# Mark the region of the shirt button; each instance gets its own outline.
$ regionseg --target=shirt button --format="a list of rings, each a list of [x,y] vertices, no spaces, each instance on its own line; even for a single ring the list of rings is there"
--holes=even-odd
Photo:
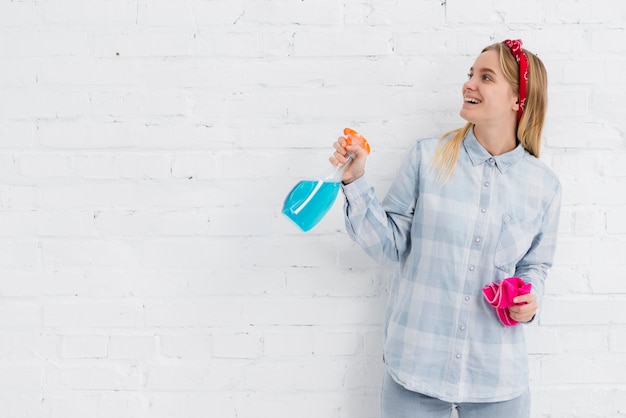
[[[474,271],[475,270],[475,266],[473,265],[472,264],[469,268],[470,271]]]
[[[481,212],[484,213],[486,213],[487,209],[486,211],[486,208],[481,208]]]
[[[462,331],[466,330],[465,329],[465,327],[466,326],[462,325],[458,328]]]
[[[489,187],[489,182],[484,182],[484,186],[487,187]]]
[[[480,243],[481,239],[480,237],[476,237],[474,241],[477,243]]]
[[[493,164],[495,162],[494,158],[489,158],[489,163]]]
[[[469,301],[470,299],[470,297],[469,296],[465,296],[464,300],[465,298],[465,301]]]
[[[456,357],[458,359],[462,358],[461,357],[461,354],[457,354]]]

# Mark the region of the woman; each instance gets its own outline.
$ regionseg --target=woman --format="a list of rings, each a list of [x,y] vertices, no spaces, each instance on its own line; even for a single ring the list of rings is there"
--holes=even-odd
[[[364,175],[367,154],[357,144],[347,145],[343,136],[334,144],[335,152],[329,161],[336,165],[344,164],[348,153],[355,157],[343,176],[346,224],[349,235],[375,260],[398,262],[398,267],[390,285],[385,327],[384,357],[387,371],[383,384],[382,399],[383,418],[449,417],[454,407],[461,418],[530,417],[528,365],[523,326],[505,326],[483,296],[483,287],[516,276],[532,286],[530,293],[517,296],[505,313],[514,322],[530,322],[537,312],[547,272],[552,265],[560,207],[561,186],[553,172],[538,159],[547,101],[547,80],[545,68],[537,57],[521,47],[521,41],[506,41],[486,47],[476,59],[462,88],[463,105],[459,114],[468,122],[463,128],[447,133],[441,138],[417,140],[407,155],[385,199],[380,204]]]

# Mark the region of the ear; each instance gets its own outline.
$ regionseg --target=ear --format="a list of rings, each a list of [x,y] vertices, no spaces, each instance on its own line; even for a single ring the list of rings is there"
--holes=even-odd
[[[516,113],[519,109],[519,101],[518,98],[512,106],[512,111],[513,109]]]

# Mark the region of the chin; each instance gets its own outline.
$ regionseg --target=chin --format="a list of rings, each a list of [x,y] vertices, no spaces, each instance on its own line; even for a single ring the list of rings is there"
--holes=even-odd
[[[475,123],[475,121],[467,113],[464,109],[460,109],[462,110],[459,113],[460,117],[470,123],[476,124]]]

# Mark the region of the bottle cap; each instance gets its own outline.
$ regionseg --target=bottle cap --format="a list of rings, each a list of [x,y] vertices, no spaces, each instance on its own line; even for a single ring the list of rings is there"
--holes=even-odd
[[[357,141],[360,145],[369,154],[371,150],[370,146],[366,138],[356,131],[350,128],[344,128],[343,132],[346,137],[347,141],[347,145],[350,145],[352,141]]]

